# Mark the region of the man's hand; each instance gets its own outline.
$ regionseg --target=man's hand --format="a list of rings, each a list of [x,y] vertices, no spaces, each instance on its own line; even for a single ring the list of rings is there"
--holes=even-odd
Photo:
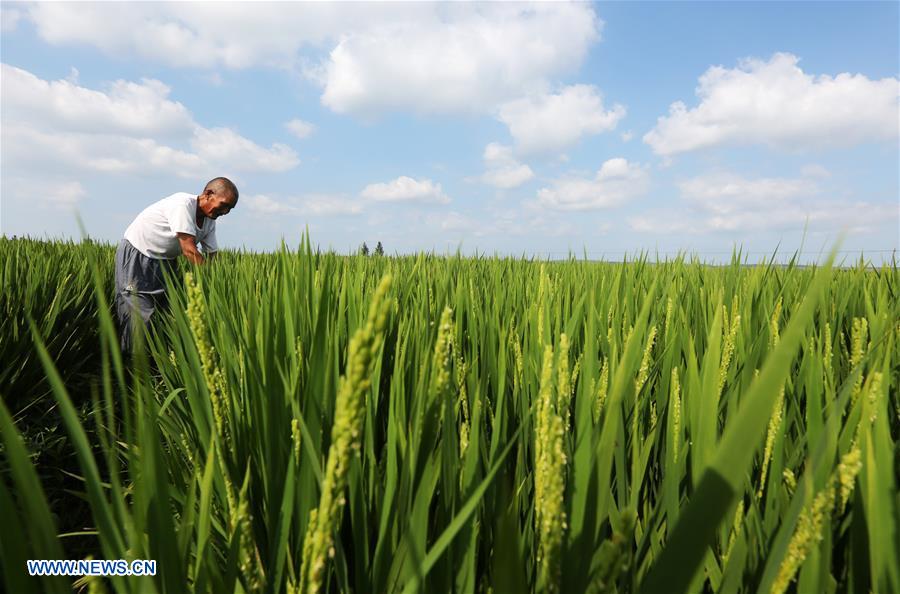
[[[198,249],[196,242],[196,238],[192,235],[184,233],[177,233],[178,240],[179,240],[183,255],[193,264],[201,264],[205,262],[205,259]]]

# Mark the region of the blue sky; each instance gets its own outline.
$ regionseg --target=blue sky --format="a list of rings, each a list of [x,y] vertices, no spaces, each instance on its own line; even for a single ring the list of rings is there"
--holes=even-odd
[[[294,246],[307,226],[315,243],[344,252],[381,240],[388,252],[447,251],[563,256],[570,252],[613,258],[642,249],[669,253],[684,249],[720,261],[738,244],[756,260],[777,247],[785,254],[799,247],[806,225],[805,261],[845,232],[843,249],[879,262],[900,248],[900,193],[898,99],[900,95],[900,2],[693,2],[376,4],[214,3],[35,4],[3,2],[0,225],[3,234],[78,238],[76,211],[93,237],[116,242],[135,215],[148,204],[176,191],[199,193],[208,178],[226,174],[240,186],[242,202],[218,224],[220,246],[269,250],[283,240]]]

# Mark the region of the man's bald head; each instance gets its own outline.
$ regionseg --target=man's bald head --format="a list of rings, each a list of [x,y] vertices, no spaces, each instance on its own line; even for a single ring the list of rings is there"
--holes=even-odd
[[[207,191],[212,190],[214,194],[223,196],[224,197],[233,197],[235,205],[239,197],[239,193],[237,188],[233,182],[227,178],[223,177],[216,177],[207,183],[204,189],[204,193],[207,193]]]
[[[198,198],[197,208],[207,217],[215,219],[229,212],[236,206],[239,194],[237,189],[233,182],[224,177],[218,177],[209,181],[206,185],[202,193]]]

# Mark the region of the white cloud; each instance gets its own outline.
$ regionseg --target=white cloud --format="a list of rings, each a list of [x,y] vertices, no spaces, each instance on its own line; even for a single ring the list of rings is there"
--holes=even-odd
[[[702,211],[686,212],[682,209],[659,209],[628,218],[628,224],[632,230],[643,233],[702,235],[719,232],[736,233],[760,233],[793,231],[800,232],[808,223],[810,232],[836,232],[844,230],[852,234],[872,233],[879,227],[892,223],[895,229],[900,222],[900,206],[861,201],[828,200],[815,203],[799,203],[780,207],[776,213],[747,210],[736,211],[727,215],[717,215]]]
[[[530,96],[506,103],[499,107],[498,119],[507,125],[519,151],[526,153],[544,153],[561,151],[577,142],[581,137],[600,133],[614,129],[627,112],[623,106],[616,104],[610,110],[605,109],[601,92],[594,85],[573,85],[563,88],[559,93]]]
[[[263,171],[276,172],[289,170],[299,163],[296,153],[289,147],[283,144],[275,143],[268,149],[262,147],[228,128],[215,128],[209,129],[198,126],[194,131],[190,144],[201,159],[208,163],[215,163],[218,167],[240,171]]]
[[[517,161],[513,155],[511,148],[497,143],[489,143],[485,149],[483,157],[487,171],[481,177],[482,182],[501,189],[511,189],[521,185],[533,178],[534,174],[530,167]]]
[[[357,215],[363,213],[363,205],[360,201],[349,200],[342,196],[335,196],[319,194],[312,194],[300,197],[287,197],[276,199],[264,194],[247,197],[250,211],[263,215],[300,215],[325,217]]]
[[[683,214],[676,210],[664,210],[658,209],[639,215],[633,216],[628,218],[628,224],[633,231],[645,233],[665,234],[688,233],[693,233],[697,232],[695,227],[689,219],[684,217]]]
[[[456,211],[452,211],[438,215],[430,215],[425,219],[429,226],[437,227],[444,231],[463,232],[471,232],[476,235],[482,235],[482,223],[472,217]]]
[[[85,88],[69,80],[45,81],[26,71],[3,63],[0,69],[3,79],[2,94],[5,120],[40,122],[44,128],[80,132],[103,132],[108,134],[143,135],[165,135],[182,134],[191,130],[194,123],[188,110],[182,104],[168,99],[170,88],[158,80],[144,79],[139,83],[119,80],[109,84],[107,92]]]
[[[621,138],[623,142],[629,142],[633,137],[633,132],[630,130],[621,134]]]
[[[77,180],[56,185],[48,190],[47,199],[57,204],[68,206],[73,206],[82,200],[86,196],[86,192],[82,185]]]
[[[352,200],[339,196],[334,196],[314,194],[308,196],[303,200],[301,208],[304,213],[321,216],[356,215],[363,213],[364,204],[356,200]]]
[[[575,224],[566,218],[539,208],[534,208],[527,204],[523,204],[523,208],[511,208],[489,211],[488,225],[485,230],[485,234],[489,236],[500,236],[507,235],[551,238],[556,237],[575,236],[579,232]],[[540,253],[540,246],[535,250]]]
[[[271,198],[267,195],[259,194],[258,195],[248,196],[245,200],[250,211],[261,214],[290,214],[298,212],[296,207],[284,203]]]
[[[134,3],[124,4],[97,2],[93,3],[34,3],[28,7],[29,16],[42,40],[55,45],[84,44],[94,46],[111,55],[134,55],[171,66],[199,68],[246,68],[258,65],[282,67],[292,65],[299,49],[305,45],[319,43],[336,32],[342,16],[352,16],[352,9],[314,3],[280,4],[277,9],[261,9],[259,4],[227,3],[219,5],[204,3]]]
[[[796,178],[764,178],[748,179],[732,173],[717,173],[698,176],[678,184],[683,206],[676,209],[658,209],[630,218],[629,223],[632,229],[639,232],[703,234],[714,232],[761,232],[801,229],[808,223],[816,231],[845,229],[859,233],[890,222],[900,223],[900,206],[830,198],[815,180],[823,178],[827,171],[820,169]]]
[[[511,189],[520,186],[534,177],[533,172],[529,166],[520,163],[520,165],[490,170],[484,173],[482,177],[483,181],[489,185],[502,189]]]
[[[315,125],[309,122],[299,119],[293,119],[285,123],[285,128],[292,134],[299,139],[304,139],[310,136],[315,131]]]
[[[804,166],[801,170],[801,176],[813,178],[827,178],[831,176],[831,173],[824,167],[818,164],[813,163]]]
[[[892,139],[898,136],[898,98],[900,94],[900,81],[895,78],[872,80],[861,74],[842,73],[835,76],[806,74],[798,65],[799,57],[786,53],[777,53],[768,62],[756,59],[743,60],[735,70],[712,66],[700,78],[696,93],[701,103],[691,110],[681,101],[671,104],[668,116],[659,117],[656,127],[642,138],[659,155],[670,155],[714,146],[761,144],[789,150],[813,149],[825,146],[846,146],[868,141]]]
[[[467,236],[478,238],[490,238],[514,236],[553,237],[572,235],[576,233],[575,227],[572,223],[544,211],[537,211],[527,208],[490,209],[478,216],[474,216],[456,211],[437,214],[430,214],[425,217],[425,227],[445,233],[447,237],[463,238]]]
[[[197,155],[161,144],[152,139],[113,135],[41,130],[26,124],[4,122],[2,129],[3,167],[5,171],[29,172],[37,178],[53,171],[74,174],[86,171],[116,174],[170,174],[188,178],[204,177],[209,174],[209,165]]]
[[[818,187],[811,179],[801,178],[769,178],[747,179],[734,174],[726,173],[695,177],[678,184],[683,198],[714,214],[727,215],[743,210],[759,210],[765,215],[771,214],[769,209],[786,206],[799,199],[810,197],[818,193]]]
[[[322,103],[336,112],[369,115],[395,109],[407,109],[422,113],[463,112],[484,112],[525,92],[538,92],[546,88],[550,77],[576,70],[593,42],[599,38],[600,23],[590,5],[581,3],[538,3],[534,4],[490,3],[428,5],[430,10],[419,12],[415,17],[376,22],[368,29],[344,35],[317,72],[324,89]]]
[[[649,187],[649,176],[645,167],[629,163],[625,158],[616,158],[605,161],[593,178],[565,177],[554,181],[551,186],[538,190],[538,204],[545,208],[559,210],[585,210],[609,208],[623,204],[646,193]]]
[[[28,6],[28,15],[42,39],[54,45],[88,44],[117,57],[130,54],[171,66],[194,68],[246,68],[261,66],[301,70],[323,87],[322,103],[337,112],[367,116],[390,110],[410,109],[422,113],[493,110],[499,103],[545,88],[551,79],[577,71],[591,44],[598,40],[601,23],[590,4],[578,2],[528,3],[279,3],[277,9],[262,9],[254,3],[200,3],[36,3]]]
[[[417,180],[406,176],[401,176],[387,183],[376,183],[366,186],[361,193],[362,197],[371,200],[389,202],[400,202],[450,203],[450,199],[442,192],[440,184],[436,184],[430,179]]]
[[[14,170],[6,170],[5,163],[2,178],[2,194],[0,198],[0,228],[5,235],[29,236],[44,239],[82,236],[76,217],[79,211],[86,215],[83,222],[91,232],[96,226],[97,220],[88,214],[100,207],[93,191],[89,191],[79,180],[62,175],[28,176]],[[102,219],[112,219],[115,215],[111,209],[104,208]]]
[[[492,166],[505,165],[516,161],[514,156],[510,147],[494,142],[487,144],[482,156],[485,163]]]
[[[10,33],[16,30],[18,23],[24,15],[21,10],[3,7],[0,10],[0,30],[4,33]]]
[[[87,196],[87,192],[80,182],[71,180],[67,181],[62,180],[34,179],[18,176],[12,176],[4,179],[4,194],[9,194],[17,201],[26,201],[30,204],[37,203],[43,208],[55,208],[72,209],[79,205]]]
[[[205,128],[196,122],[185,106],[168,99],[169,88],[160,81],[145,79],[139,83],[120,80],[110,84],[106,91],[86,88],[68,80],[45,81],[24,70],[2,64],[3,125],[2,130],[4,170],[30,171],[34,176],[46,176],[52,167],[70,174],[86,171],[109,173],[170,174],[188,178],[203,177],[230,171],[285,171],[300,163],[296,154],[289,147],[277,143],[266,149],[228,128]]]

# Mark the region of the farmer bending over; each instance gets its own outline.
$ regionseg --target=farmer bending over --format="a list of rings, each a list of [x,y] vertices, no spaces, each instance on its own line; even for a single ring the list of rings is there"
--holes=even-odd
[[[174,272],[176,259],[180,254],[196,265],[213,260],[218,249],[216,234],[216,218],[228,213],[237,204],[239,193],[235,185],[227,178],[218,177],[208,182],[199,196],[181,192],[167,197],[149,206],[140,213],[126,230],[117,248],[115,261],[116,307],[120,331],[122,351],[130,352],[133,347],[131,316],[138,313],[147,327],[155,310],[166,305],[164,269]]]

